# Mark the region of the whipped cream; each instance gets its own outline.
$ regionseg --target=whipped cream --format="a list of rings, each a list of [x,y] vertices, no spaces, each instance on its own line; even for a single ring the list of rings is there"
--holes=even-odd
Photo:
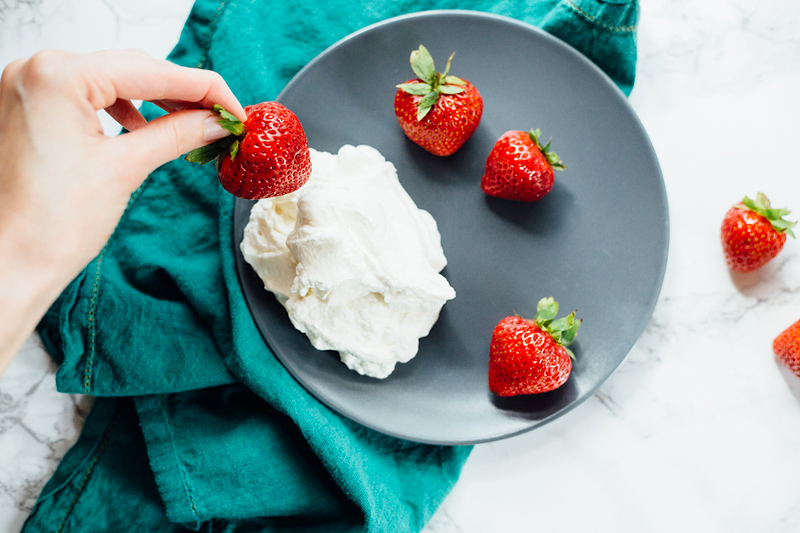
[[[455,297],[455,291],[440,273],[446,263],[436,222],[428,212],[418,208],[400,184],[395,167],[373,147],[344,145],[336,155],[311,149],[312,173],[307,183],[297,191],[283,196],[261,200],[253,206],[241,246],[244,257],[286,309],[293,325],[308,337],[316,349],[338,351],[343,364],[361,374],[381,379],[390,375],[398,362],[407,362],[416,355],[420,338],[429,333],[446,301]]]

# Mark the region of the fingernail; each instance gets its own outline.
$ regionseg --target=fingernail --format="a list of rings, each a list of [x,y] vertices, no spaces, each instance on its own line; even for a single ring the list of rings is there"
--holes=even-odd
[[[221,126],[218,122],[219,118],[216,116],[212,116],[204,120],[203,124],[204,128],[204,141],[209,142],[217,140],[232,134],[230,132]]]

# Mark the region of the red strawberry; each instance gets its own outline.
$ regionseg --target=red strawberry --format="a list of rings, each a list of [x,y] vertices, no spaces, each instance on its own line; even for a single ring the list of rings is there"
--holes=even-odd
[[[307,140],[302,126],[294,113],[278,102],[264,102],[246,107],[247,120],[243,123],[219,106],[213,108],[220,116],[219,123],[233,134],[187,154],[186,161],[204,164],[217,159],[218,180],[228,192],[238,197],[252,200],[284,195],[296,190],[306,183],[311,173],[311,163]]]
[[[790,228],[797,223],[784,220],[782,217],[789,214],[789,210],[772,208],[769,199],[762,193],[758,193],[756,201],[747,197],[730,209],[725,216],[721,228],[721,239],[724,255],[729,268],[735,271],[750,272],[764,265],[776,256],[783,248],[787,235],[795,236]]]
[[[554,181],[554,170],[562,170],[566,168],[556,153],[550,151],[550,140],[544,146],[539,142],[540,130],[536,129],[529,132],[514,130],[504,133],[495,144],[487,159],[484,173],[481,183],[482,190],[488,195],[511,200],[535,201],[540,199],[551,191]]]
[[[775,354],[778,360],[800,378],[800,320],[798,320],[774,339],[773,348]]]
[[[573,354],[567,347],[574,339],[582,320],[575,320],[575,312],[554,321],[558,311],[558,303],[552,297],[539,300],[534,320],[530,320],[517,316],[507,316],[494,329],[490,348],[489,371],[489,389],[498,396],[509,396],[540,393],[554,390],[566,382],[571,372]]]
[[[420,44],[419,49],[412,52],[410,59],[412,69],[418,77],[399,85],[394,101],[395,111],[399,124],[409,139],[434,155],[445,156],[450,155],[459,149],[474,132],[480,121],[483,109],[483,101],[477,89],[468,81],[448,74],[453,54],[448,60],[444,73],[437,72],[432,57],[426,48]]]

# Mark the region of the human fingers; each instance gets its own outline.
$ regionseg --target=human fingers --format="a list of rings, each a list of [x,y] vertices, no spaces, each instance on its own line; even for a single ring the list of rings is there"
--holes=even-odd
[[[217,116],[206,110],[180,110],[155,119],[144,126],[112,140],[111,144],[117,158],[130,162],[133,171],[132,175],[147,175],[158,167],[194,149],[231,134],[219,125]]]
[[[247,119],[243,108],[220,75],[212,71],[179,66],[164,60],[157,60],[137,50],[107,50],[80,56],[80,72],[95,106],[106,107],[112,103],[111,99],[135,99],[166,102],[172,100],[198,104],[204,108],[212,108],[216,103],[242,120]]]
[[[202,109],[203,106],[195,102],[191,102],[176,100],[162,99],[164,100],[155,100],[151,102],[167,112],[171,112],[184,109]]]
[[[115,103],[110,106],[105,108],[105,111],[119,124],[129,131],[133,131],[144,126],[148,123],[130,100],[122,99],[118,99]]]
[[[18,105],[18,98],[12,97],[17,88],[20,73],[26,60],[18,59],[8,64],[0,77],[0,113],[4,114],[9,112],[10,107]]]
[[[0,80],[0,88],[8,89],[15,83],[22,68],[26,61],[23,59],[18,59],[8,64],[3,71]]]

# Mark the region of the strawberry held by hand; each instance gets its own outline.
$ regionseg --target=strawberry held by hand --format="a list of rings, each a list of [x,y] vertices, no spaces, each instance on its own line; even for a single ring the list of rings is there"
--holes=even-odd
[[[758,193],[756,201],[746,197],[727,212],[724,218],[721,229],[721,239],[724,255],[728,266],[732,271],[749,272],[757,269],[769,262],[781,251],[788,235],[795,237],[791,229],[796,223],[784,220],[784,216],[791,212],[786,209],[772,209],[769,199],[762,193]]]
[[[555,170],[562,170],[566,168],[557,154],[550,151],[550,140],[545,146],[539,142],[540,130],[536,129],[529,132],[514,130],[506,132],[498,139],[488,157],[481,183],[482,190],[488,195],[505,199],[525,201],[535,201],[544,197],[553,187]]]
[[[237,197],[253,200],[285,195],[296,190],[306,183],[311,173],[311,163],[307,140],[302,126],[294,113],[278,102],[265,102],[245,107],[247,119],[244,123],[218,105],[213,108],[220,116],[219,123],[233,134],[191,152],[184,158],[188,161],[204,164],[217,159],[218,180],[226,190]]]
[[[536,315],[532,321],[518,316],[507,316],[495,327],[490,347],[489,372],[489,389],[498,396],[511,396],[523,394],[534,394],[554,390],[566,382],[571,372],[573,354],[567,347],[574,339],[582,320],[575,320],[575,312],[554,321],[558,311],[558,303],[551,298],[544,298],[538,302]]]
[[[410,59],[412,69],[418,77],[399,85],[394,102],[396,116],[401,127],[409,139],[434,155],[445,156],[450,155],[459,149],[474,132],[480,121],[483,109],[483,101],[477,89],[468,81],[448,74],[453,54],[448,60],[444,73],[437,72],[432,57],[426,48],[420,44],[419,49],[412,52]]]
[[[777,359],[797,376],[800,377],[800,320],[793,324],[774,339],[773,345],[773,349]]]

